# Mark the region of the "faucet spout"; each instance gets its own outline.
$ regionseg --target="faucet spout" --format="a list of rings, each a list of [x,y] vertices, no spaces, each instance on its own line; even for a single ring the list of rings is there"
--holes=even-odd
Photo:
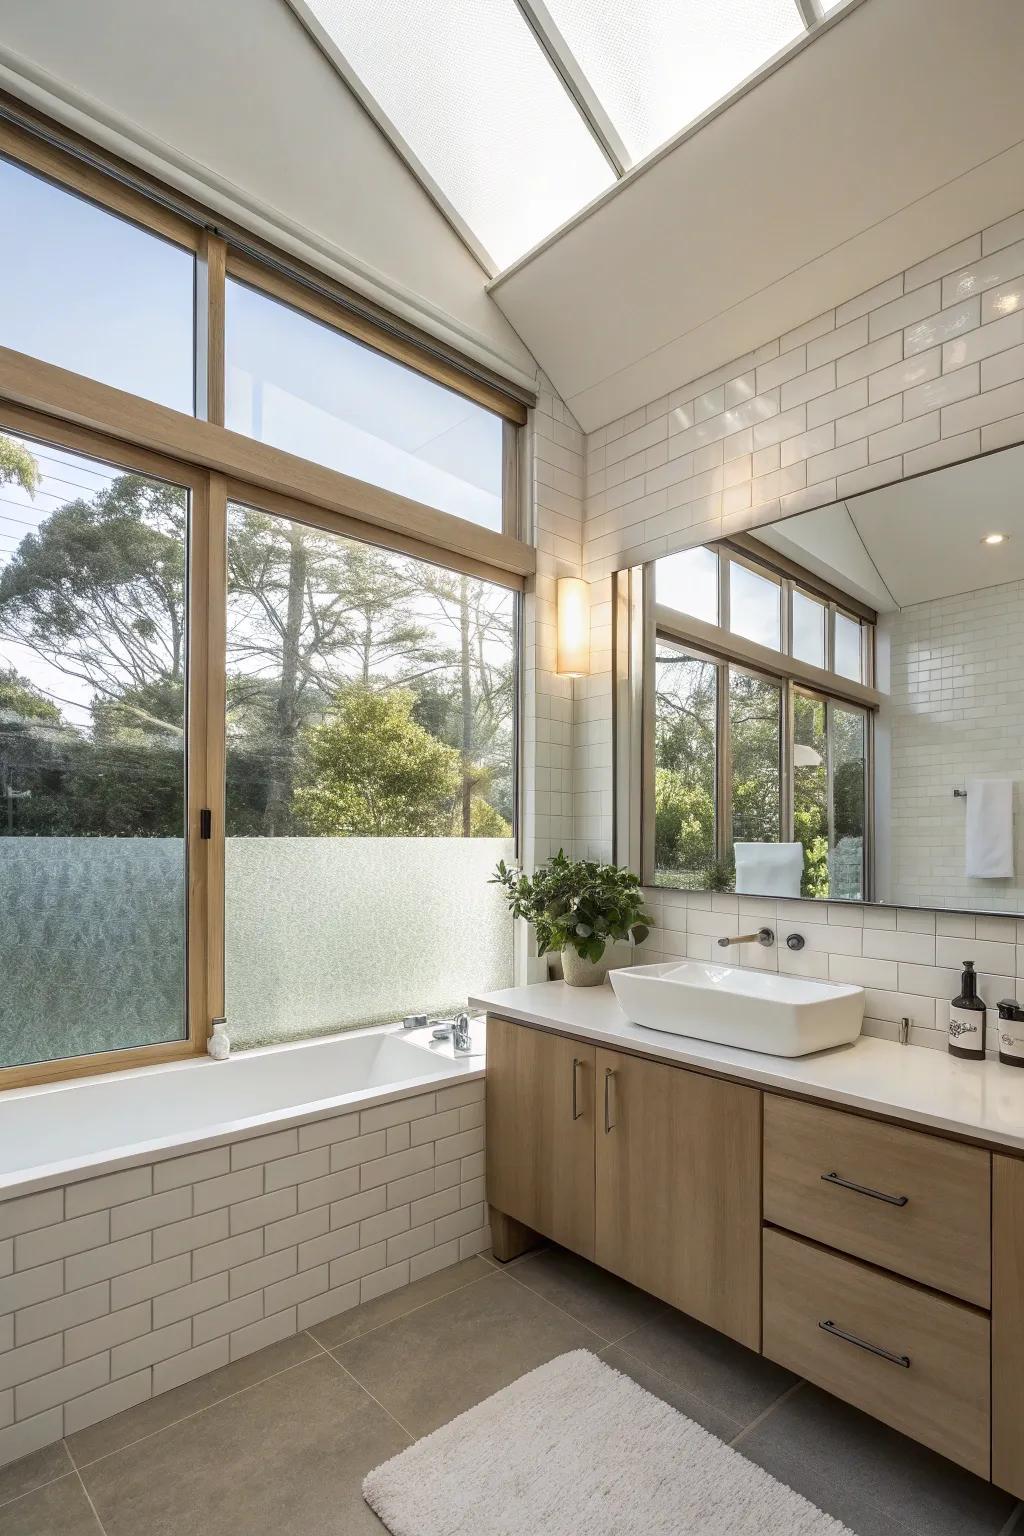
[[[719,938],[717,942],[719,947],[728,947],[756,942],[765,947],[771,947],[775,942],[775,934],[773,930],[767,927],[763,927],[755,933]]]

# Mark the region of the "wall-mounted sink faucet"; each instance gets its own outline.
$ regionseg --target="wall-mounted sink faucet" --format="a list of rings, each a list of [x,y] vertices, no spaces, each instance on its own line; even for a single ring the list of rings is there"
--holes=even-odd
[[[717,942],[719,947],[727,947],[756,942],[765,947],[771,947],[775,942],[775,934],[773,930],[767,927],[763,927],[755,933],[731,937],[720,937]]]

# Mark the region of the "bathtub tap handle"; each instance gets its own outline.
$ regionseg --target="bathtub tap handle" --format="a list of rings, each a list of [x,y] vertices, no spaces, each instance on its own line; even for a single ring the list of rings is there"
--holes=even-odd
[[[453,1021],[452,1026],[453,1054],[458,1055],[467,1055],[471,1053],[470,1038],[470,1022],[468,1014],[463,1011],[458,1014]]]

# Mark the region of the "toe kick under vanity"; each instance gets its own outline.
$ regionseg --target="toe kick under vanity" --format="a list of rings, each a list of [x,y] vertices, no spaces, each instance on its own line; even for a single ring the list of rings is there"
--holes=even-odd
[[[992,1063],[959,1062],[939,1052],[865,1038],[836,1051],[790,1060],[655,1033],[626,1022],[608,987],[584,992],[553,983],[480,998],[488,1011],[487,1180],[495,1254],[509,1261],[543,1236],[571,1249],[1006,1489],[1024,1497],[1024,1074]]]

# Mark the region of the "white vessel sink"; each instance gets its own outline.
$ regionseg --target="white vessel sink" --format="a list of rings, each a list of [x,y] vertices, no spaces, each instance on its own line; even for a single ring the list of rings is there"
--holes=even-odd
[[[861,1033],[864,1010],[864,989],[851,985],[837,985],[689,960],[612,970],[610,980],[619,1004],[630,1020],[647,1028],[786,1057],[800,1056],[854,1041]]]

